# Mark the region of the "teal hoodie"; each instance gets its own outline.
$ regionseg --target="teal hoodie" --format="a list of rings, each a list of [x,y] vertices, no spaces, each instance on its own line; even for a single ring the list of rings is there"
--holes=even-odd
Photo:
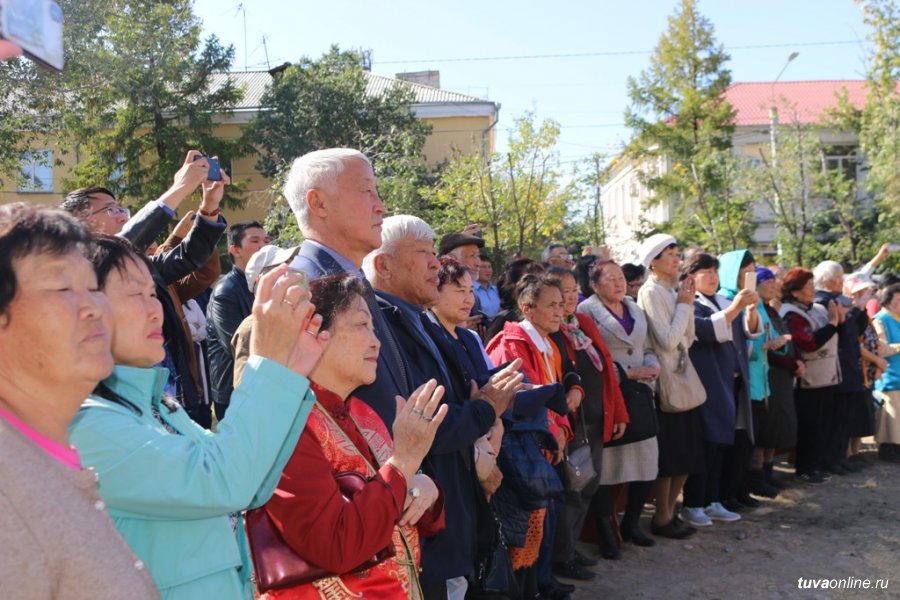
[[[720,284],[719,294],[729,299],[733,300],[739,291],[738,278],[741,267],[741,263],[748,252],[746,248],[727,252],[718,257],[719,263],[719,267],[718,271]]]
[[[193,423],[181,407],[172,412],[160,403],[168,371],[118,366],[104,382],[109,389],[140,408],[141,415],[123,405],[92,395],[86,400],[70,426],[70,439],[77,448],[83,466],[96,469],[100,494],[116,527],[150,572],[164,600],[248,600],[253,598],[252,571],[241,522],[236,535],[232,528],[230,513],[264,504],[273,493],[298,440],[315,400],[306,378],[270,360],[253,355],[249,360],[240,385],[235,389],[227,415],[214,434]]]

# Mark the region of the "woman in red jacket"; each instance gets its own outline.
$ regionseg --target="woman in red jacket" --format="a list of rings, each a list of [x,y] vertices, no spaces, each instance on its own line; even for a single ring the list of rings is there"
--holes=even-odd
[[[581,383],[585,396],[579,408],[568,415],[575,439],[568,444],[570,453],[586,441],[590,445],[595,471],[601,473],[601,455],[604,442],[622,437],[629,419],[622,394],[616,378],[613,361],[597,327],[589,315],[576,313],[578,302],[578,287],[573,272],[561,267],[552,267],[548,273],[559,278],[563,292],[564,314],[558,338],[581,379]],[[590,505],[599,483],[599,477],[597,484],[588,486],[577,493],[567,492],[565,507],[560,515],[554,554],[555,569],[558,575],[576,578],[588,561],[575,550],[575,542],[579,537]]]

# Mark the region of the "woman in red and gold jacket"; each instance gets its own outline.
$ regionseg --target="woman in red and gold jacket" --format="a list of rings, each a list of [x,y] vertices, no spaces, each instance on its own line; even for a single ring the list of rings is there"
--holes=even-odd
[[[357,387],[374,381],[380,343],[375,336],[362,282],[351,274],[315,279],[311,284],[312,300],[330,337],[322,357],[309,376],[317,400],[298,443],[265,510],[289,547],[309,563],[332,574],[297,586],[268,590],[262,598],[271,599],[357,598],[422,599],[418,578],[420,558],[419,535],[432,535],[444,528],[442,494],[431,479],[417,472],[447,409],[436,410],[443,391],[433,380],[415,392],[398,412],[393,427],[393,440],[376,412],[349,394]],[[342,494],[337,478],[347,473],[361,474],[366,482],[352,498]],[[366,569],[358,568],[391,545],[395,556]]]

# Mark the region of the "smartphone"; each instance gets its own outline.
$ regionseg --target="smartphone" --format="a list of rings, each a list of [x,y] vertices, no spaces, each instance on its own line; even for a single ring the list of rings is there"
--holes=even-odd
[[[752,292],[756,292],[757,284],[757,273],[754,271],[750,271],[745,274],[744,289]]]
[[[294,284],[299,286],[309,291],[309,283],[308,274],[304,271],[298,268],[288,266],[287,273],[300,276],[300,280]],[[273,265],[274,267],[279,265]]]
[[[895,244],[889,244],[888,251],[891,252],[897,252],[900,248],[900,244],[893,243]]]
[[[63,13],[58,3],[54,0],[0,0],[0,37],[21,47],[26,56],[44,67],[57,72],[62,71],[64,63],[63,40]]]
[[[220,164],[218,159],[203,155],[195,155],[194,161],[198,160],[202,158],[206,158],[209,166],[207,178],[208,181],[220,181],[222,178]]]
[[[849,307],[853,306],[853,300],[845,295],[839,295],[835,298],[843,307]]]

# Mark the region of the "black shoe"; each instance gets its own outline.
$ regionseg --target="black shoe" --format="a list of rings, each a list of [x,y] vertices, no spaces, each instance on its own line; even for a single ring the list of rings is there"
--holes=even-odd
[[[748,493],[744,493],[737,496],[736,498],[738,502],[748,508],[757,508],[763,504],[757,499],[751,497]]]
[[[651,547],[655,545],[655,541],[651,538],[645,535],[636,523],[632,525],[627,525],[623,522],[620,531],[623,541],[629,541],[637,546],[646,547]]]
[[[825,471],[831,474],[841,476],[847,475],[851,472],[842,466],[844,465],[837,463],[832,463],[825,466]]]
[[[813,484],[824,484],[827,480],[823,477],[816,471],[805,473],[800,473],[796,474],[796,478],[800,481],[804,483]]]
[[[574,552],[574,562],[579,565],[589,567],[596,566],[600,563],[598,560],[583,554],[576,549]]]
[[[778,495],[779,491],[778,489],[768,484],[765,478],[764,472],[761,470],[751,470],[748,472],[749,488],[750,493],[759,496],[774,498]]]
[[[608,519],[603,518],[598,525],[599,547],[599,552],[601,557],[607,560],[618,560],[621,556],[616,538],[612,530],[612,525]]]
[[[856,461],[852,461],[846,458],[841,460],[839,464],[845,469],[851,473],[857,473],[861,472],[864,468],[864,466]]]
[[[594,579],[596,575],[595,573],[578,564],[574,559],[570,561],[560,562],[553,563],[553,572],[557,577],[585,581],[589,581]]]
[[[739,513],[745,511],[747,507],[739,502],[736,498],[732,497],[724,500],[720,503],[730,512],[735,512]]]
[[[787,487],[787,483],[774,474],[774,462],[764,464],[763,472],[766,483],[780,491]]]
[[[574,593],[575,586],[574,586],[556,582],[548,586],[540,586],[539,590],[541,599],[560,600],[565,600],[573,591]]]
[[[679,521],[676,516],[667,525],[660,526],[651,521],[651,532],[655,535],[672,539],[684,539],[691,536],[696,532],[695,528],[686,525]]]

